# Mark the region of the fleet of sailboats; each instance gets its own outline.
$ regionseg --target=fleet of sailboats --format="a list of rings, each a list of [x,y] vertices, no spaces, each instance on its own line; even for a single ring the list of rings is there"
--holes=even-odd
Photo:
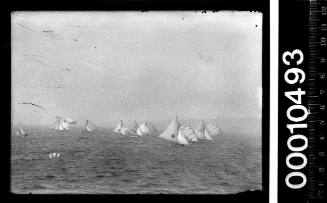
[[[197,130],[192,128],[190,123],[181,125],[177,119],[177,115],[169,125],[164,132],[163,132],[159,135],[159,139],[160,138],[183,145],[188,145],[191,143],[197,142],[201,140],[213,140],[212,136],[216,136],[222,133],[221,129],[214,125],[209,123],[210,124],[205,125],[203,119],[199,126]]]
[[[223,133],[221,129],[215,125],[211,123],[205,124],[203,119],[197,129],[193,129],[189,121],[187,124],[181,124],[178,120],[176,115],[168,126],[158,137],[181,145],[188,145],[197,142],[206,140],[209,141],[213,140],[213,137],[220,135]],[[124,121],[120,120],[113,132],[123,135],[126,135],[136,137],[140,137],[146,135],[154,135],[158,132],[156,128],[152,123],[145,121],[140,124],[135,120],[127,127],[125,127],[123,122]],[[57,116],[55,122],[50,128],[59,131],[68,131],[71,125],[78,124],[70,118],[64,118]],[[82,132],[90,133],[96,129],[95,125],[89,120],[86,120]],[[28,135],[19,124],[19,129],[16,134],[22,136],[28,136]]]
[[[135,136],[154,135],[157,131],[156,127],[152,124],[148,122],[147,121],[143,122],[139,125],[136,120],[128,127],[125,127],[122,120],[117,124],[117,125],[113,132],[123,135],[134,136]]]

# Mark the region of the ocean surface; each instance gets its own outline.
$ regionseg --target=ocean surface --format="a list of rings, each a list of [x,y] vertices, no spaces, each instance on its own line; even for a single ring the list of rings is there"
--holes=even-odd
[[[136,194],[160,193],[179,194],[228,194],[241,192],[249,190],[262,190],[262,174],[261,137],[238,133],[230,133],[226,132],[210,141],[199,142],[188,146],[180,146],[154,136],[149,136],[134,138],[112,133],[110,129],[100,129],[89,134],[84,134],[78,129],[66,132],[59,132],[49,129],[34,127],[23,129],[30,134],[26,137],[16,136],[16,128],[12,129],[11,146],[11,192],[16,193],[26,193],[41,194],[45,193],[56,194],[74,193],[83,194]],[[58,158],[49,158],[49,154],[55,152],[63,155]]]

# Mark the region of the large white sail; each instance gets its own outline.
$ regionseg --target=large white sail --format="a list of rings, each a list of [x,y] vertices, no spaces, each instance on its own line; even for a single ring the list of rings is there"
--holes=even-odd
[[[163,139],[177,143],[178,143],[178,136],[180,125],[177,119],[177,116],[176,116],[169,125],[164,132],[161,133],[158,137]]]
[[[177,140],[178,144],[186,145],[190,145],[189,144],[187,140],[183,134],[182,135],[181,128],[179,128],[178,135],[177,136]]]
[[[186,138],[189,142],[197,142],[198,140],[196,133],[192,128],[190,124],[187,125],[185,124],[181,126],[181,131],[182,133]]]
[[[220,128],[213,124],[210,123],[206,125],[206,128],[210,136],[216,136],[222,134],[222,130]]]

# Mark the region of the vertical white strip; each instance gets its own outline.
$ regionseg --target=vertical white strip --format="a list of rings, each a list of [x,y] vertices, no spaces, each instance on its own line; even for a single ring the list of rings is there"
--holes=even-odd
[[[270,0],[270,154],[269,163],[270,167],[269,182],[269,203],[277,203],[277,191],[278,175],[278,30],[279,4],[279,0]]]

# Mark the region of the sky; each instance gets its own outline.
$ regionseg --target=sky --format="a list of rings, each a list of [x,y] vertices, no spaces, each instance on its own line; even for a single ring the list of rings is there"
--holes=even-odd
[[[262,14],[258,12],[232,11],[209,12],[205,13],[189,11],[151,12],[16,12],[12,14],[12,119],[14,123],[22,123],[28,125],[51,125],[57,115],[71,118],[81,123],[88,119],[98,125],[107,126],[116,125],[120,119],[130,122],[135,119],[139,121],[146,120],[152,121],[172,119],[176,115],[182,119],[232,119],[246,117],[261,118],[262,56]],[[39,105],[42,109],[29,104],[19,104],[24,102],[29,102]]]

